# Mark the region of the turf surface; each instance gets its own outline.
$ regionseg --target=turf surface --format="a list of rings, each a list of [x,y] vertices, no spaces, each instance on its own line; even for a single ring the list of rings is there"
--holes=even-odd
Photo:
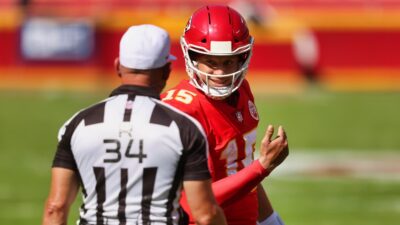
[[[56,144],[57,132],[62,123],[80,109],[102,99],[108,95],[108,90],[97,93],[45,92],[0,92],[0,147],[1,151],[0,176],[2,180],[0,184],[0,224],[40,224],[44,201],[48,193],[50,177],[50,167]],[[291,151],[334,151],[340,149],[348,149],[352,151],[362,151],[366,153],[390,150],[400,152],[400,139],[397,131],[400,126],[400,93],[334,93],[321,90],[314,90],[308,92],[286,95],[264,95],[255,97],[261,120],[259,131],[259,139],[268,123],[284,125],[288,133]],[[349,224],[375,225],[386,224],[396,224],[400,219],[400,182],[395,180],[360,179],[348,177],[323,177],[273,176],[264,182],[275,207],[288,224],[330,225]],[[77,217],[77,200],[70,214],[70,225]]]

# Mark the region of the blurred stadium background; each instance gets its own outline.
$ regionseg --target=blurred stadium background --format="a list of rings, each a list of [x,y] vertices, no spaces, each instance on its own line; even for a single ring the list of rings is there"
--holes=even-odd
[[[178,41],[188,18],[194,10],[206,3],[226,3],[240,11],[246,18],[255,40],[254,52],[248,78],[255,91],[257,104],[261,118],[260,137],[268,123],[285,125],[289,136],[291,153],[286,162],[264,182],[276,209],[288,224],[321,225],[358,224],[366,225],[397,224],[400,218],[400,79],[400,0],[261,0],[241,1],[157,0],[0,0],[0,147],[1,151],[0,172],[0,224],[40,224],[44,201],[49,187],[51,160],[55,151],[57,129],[77,110],[104,98],[119,81],[113,71],[113,62],[118,53],[118,41],[128,26],[149,23],[158,25],[169,31],[173,42],[171,51],[179,58],[173,65],[173,74],[167,86],[175,85],[179,79],[185,78],[184,62]],[[71,211],[70,224],[76,220],[79,201]]]

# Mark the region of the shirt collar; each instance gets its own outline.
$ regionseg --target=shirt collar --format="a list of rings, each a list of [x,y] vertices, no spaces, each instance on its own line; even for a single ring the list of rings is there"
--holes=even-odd
[[[148,87],[132,85],[122,85],[112,91],[110,95],[110,97],[112,96],[124,94],[128,94],[141,95],[150,97],[158,99],[160,99],[160,95],[155,91],[152,88]]]

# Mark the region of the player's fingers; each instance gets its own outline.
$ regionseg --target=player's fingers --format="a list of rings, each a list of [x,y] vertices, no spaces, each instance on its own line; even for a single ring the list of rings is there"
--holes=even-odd
[[[272,125],[268,125],[266,132],[262,140],[262,143],[261,144],[266,147],[268,146],[271,141],[271,138],[274,132],[274,129]]]
[[[282,136],[284,140],[287,140],[287,136],[286,132],[282,126]]]
[[[272,136],[274,132],[274,127],[272,125],[268,125],[266,132],[265,137],[268,141],[269,143],[271,140]]]
[[[284,130],[282,126],[279,126],[278,131],[278,137],[276,138],[281,137],[282,137],[282,140],[285,140],[286,139],[286,135]]]

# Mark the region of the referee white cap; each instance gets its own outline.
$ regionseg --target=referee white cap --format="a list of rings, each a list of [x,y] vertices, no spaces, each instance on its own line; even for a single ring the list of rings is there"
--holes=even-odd
[[[170,54],[170,38],[167,32],[163,28],[148,24],[144,24],[146,25],[131,26],[123,35],[120,42],[119,59],[122,66],[133,69],[139,69],[143,70],[160,68],[169,62],[176,59],[176,57]]]

